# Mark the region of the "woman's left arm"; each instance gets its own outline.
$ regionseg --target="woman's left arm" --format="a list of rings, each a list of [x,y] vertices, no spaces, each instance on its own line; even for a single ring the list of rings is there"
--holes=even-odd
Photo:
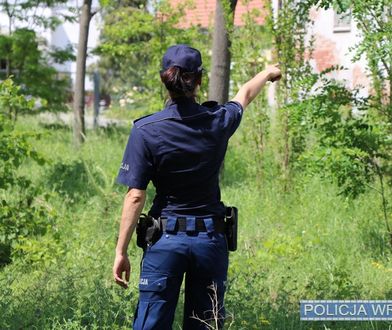
[[[116,255],[113,267],[113,275],[116,283],[125,288],[127,288],[130,275],[131,268],[127,252],[128,246],[133,233],[136,227],[139,218],[144,206],[146,198],[146,191],[134,188],[130,188],[127,193],[124,200],[118,239],[116,249]],[[123,279],[123,274],[125,271],[125,279]]]

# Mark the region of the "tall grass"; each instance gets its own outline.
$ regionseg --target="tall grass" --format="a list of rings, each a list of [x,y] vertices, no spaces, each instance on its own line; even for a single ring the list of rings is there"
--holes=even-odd
[[[263,169],[259,170],[260,160],[255,156],[246,128],[242,128],[233,138],[227,154],[222,185],[222,196],[227,205],[237,205],[240,211],[239,250],[230,254],[229,277],[226,298],[226,311],[233,316],[231,329],[387,329],[392,325],[385,322],[300,322],[299,317],[299,299],[390,299],[392,295],[392,268],[391,253],[388,249],[378,197],[370,192],[353,201],[338,196],[336,187],[316,177],[309,179],[297,173],[291,185],[291,190],[284,192],[273,164],[274,155],[268,150],[263,158]],[[111,271],[123,195],[126,189],[114,183],[130,127],[118,127],[88,132],[87,142],[79,151],[72,145],[72,133],[68,127],[44,125],[29,116],[19,122],[19,130],[35,130],[43,133],[43,137],[34,144],[49,162],[43,167],[28,163],[21,170],[52,194],[48,203],[56,212],[56,227],[42,238],[33,239],[20,249],[22,256],[15,257],[13,263],[0,270],[0,329],[36,328],[41,329],[130,329],[137,298],[137,285],[141,252],[132,240],[129,251],[133,268],[130,289],[124,290],[114,284]],[[182,311],[179,304],[174,328],[180,328]],[[150,205],[153,191],[149,186]]]

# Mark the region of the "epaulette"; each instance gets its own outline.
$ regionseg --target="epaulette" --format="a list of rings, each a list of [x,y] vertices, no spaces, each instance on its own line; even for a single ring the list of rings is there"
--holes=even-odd
[[[218,102],[214,101],[207,101],[203,103],[200,105],[208,108],[213,108],[217,106],[218,104]]]
[[[166,119],[170,119],[171,117],[170,115],[166,114],[167,113],[163,111],[159,111],[149,115],[147,115],[138,119],[134,121],[134,125],[139,128],[148,124],[150,124]]]
[[[143,116],[133,121],[134,124],[143,119],[149,117],[153,115],[154,114],[150,114]]]

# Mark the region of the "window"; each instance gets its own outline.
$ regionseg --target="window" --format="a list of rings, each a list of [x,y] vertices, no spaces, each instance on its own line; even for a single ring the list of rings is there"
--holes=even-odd
[[[336,32],[350,32],[351,30],[351,23],[352,19],[351,15],[351,11],[347,11],[342,13],[338,13],[334,10],[334,27],[333,31]]]

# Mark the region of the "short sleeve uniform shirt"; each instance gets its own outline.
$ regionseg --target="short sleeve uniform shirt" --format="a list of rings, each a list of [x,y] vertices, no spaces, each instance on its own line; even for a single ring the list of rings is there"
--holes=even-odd
[[[152,115],[144,117],[135,121],[130,134],[117,180],[120,183],[132,188],[144,190],[150,181],[155,185],[156,193],[150,213],[153,217],[164,216],[223,216],[225,212],[224,206],[220,199],[219,176],[219,171],[226,152],[229,139],[239,126],[243,111],[241,105],[236,102],[229,102],[223,105],[218,105],[211,102],[201,105],[188,98],[179,98],[167,104],[165,109]]]

